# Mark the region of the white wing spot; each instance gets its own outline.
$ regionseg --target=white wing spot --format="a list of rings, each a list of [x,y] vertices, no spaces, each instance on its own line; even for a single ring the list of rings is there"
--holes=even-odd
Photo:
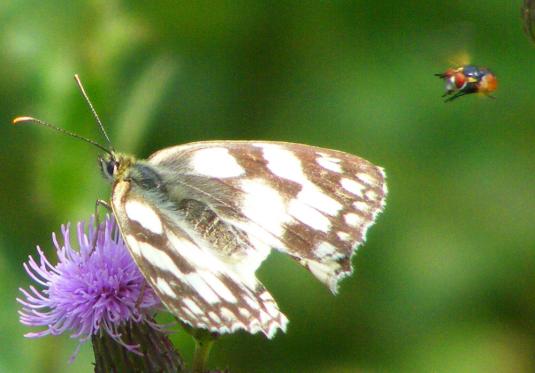
[[[190,165],[195,172],[202,175],[218,178],[225,178],[236,177],[244,175],[245,171],[238,163],[235,157],[230,154],[227,148],[206,148],[195,151],[190,161]]]
[[[221,324],[221,320],[220,318],[215,312],[211,311],[208,314],[211,319],[215,322],[219,324],[220,322]]]
[[[365,202],[361,201],[357,201],[353,203],[354,208],[360,211],[364,212],[368,212],[369,208],[369,204]]]
[[[133,235],[127,235],[126,234],[125,239],[128,245],[127,246],[130,250],[134,256],[141,256],[141,252],[139,247],[138,242]]]
[[[167,236],[176,252],[195,268],[200,269],[207,269],[209,268],[214,271],[220,270],[225,265],[212,254],[204,250],[187,239],[176,236],[172,231],[168,231]]]
[[[289,150],[284,149],[277,145],[266,144],[262,145],[264,159],[268,162],[267,166],[270,171],[277,176],[303,184],[309,180],[304,177],[301,161],[295,154]]]
[[[322,263],[316,261],[304,259],[300,262],[308,268],[317,279],[329,286],[332,292],[334,293],[336,292],[337,282],[334,276],[335,271],[340,268],[340,264],[334,261],[329,261]]]
[[[268,312],[272,317],[276,317],[279,315],[279,311],[275,304],[272,302],[267,302],[263,305],[265,305],[266,309]]]
[[[235,314],[227,308],[225,307],[223,307],[220,309],[220,313],[222,317],[228,321],[232,321],[237,319]]]
[[[324,193],[313,183],[308,179],[304,173],[301,161],[293,152],[276,145],[266,145],[262,145],[264,159],[268,162],[267,166],[270,171],[277,176],[297,183],[302,186],[302,190],[299,192],[298,197],[304,203],[320,211],[328,214],[334,216],[342,209],[343,205]]]
[[[172,298],[177,298],[177,294],[173,291],[169,284],[162,278],[158,277],[156,281],[156,285],[159,290]]]
[[[369,174],[364,172],[361,172],[356,175],[358,179],[367,184],[370,185],[376,184],[376,179]]]
[[[205,299],[208,303],[213,304],[220,302],[219,298],[200,276],[199,274],[194,272],[195,273],[190,273],[185,276],[184,279],[201,297]]]
[[[162,223],[156,212],[148,205],[137,200],[132,199],[126,201],[125,208],[126,214],[130,219],[135,221],[139,223],[142,227],[156,234],[163,234],[163,228]]]
[[[260,319],[261,324],[265,324],[270,321],[271,317],[265,311],[261,310],[259,311]]]
[[[328,214],[335,217],[344,206],[339,202],[323,192],[315,185],[307,180],[307,181],[303,186],[302,190],[298,193],[297,198],[305,204],[311,206],[320,211]]]
[[[194,313],[198,315],[203,315],[203,311],[201,309],[192,299],[188,298],[183,298],[182,300],[185,305]]]
[[[376,192],[375,191],[370,189],[371,190],[366,191],[365,193],[365,197],[370,200],[376,200],[378,196]]]
[[[238,310],[241,315],[246,318],[248,318],[252,315],[251,314],[246,308],[240,307]]]
[[[254,334],[260,331],[262,331],[262,328],[259,321],[257,319],[253,319],[250,323],[249,326],[249,330],[251,334]]]
[[[256,300],[249,296],[245,296],[242,298],[244,298],[246,302],[251,308],[256,309],[260,309],[260,305]]]
[[[226,285],[218,278],[213,274],[209,272],[205,271],[201,271],[200,274],[208,284],[219,296],[225,300],[230,303],[236,303],[237,301],[236,297],[232,293]]]
[[[351,239],[351,235],[345,232],[341,231],[340,230],[337,234],[338,238],[343,241],[350,241]]]
[[[340,164],[335,162],[337,161],[340,162],[340,160],[335,158],[329,157],[321,156],[316,159],[317,163],[324,168],[337,173],[341,173],[344,171],[343,170]]]
[[[183,276],[183,274],[168,254],[164,251],[157,248],[146,242],[138,241],[137,244],[140,252],[143,257],[152,265],[162,270],[170,272],[173,276],[179,278]]]
[[[343,188],[347,191],[359,197],[363,197],[363,191],[365,187],[364,185],[354,180],[346,178],[341,178],[340,182]]]
[[[324,232],[328,232],[330,230],[331,226],[329,219],[320,212],[313,208],[303,203],[301,203],[299,199],[294,199],[289,203],[288,213],[295,218],[301,222],[309,226],[314,229]]]
[[[336,247],[331,244],[327,242],[321,242],[316,248],[314,251],[314,255],[318,258],[321,259],[328,256],[332,256],[338,251]]]
[[[348,213],[344,215],[344,219],[346,223],[350,226],[355,228],[362,224],[363,223],[363,219],[357,214],[353,213]]]
[[[196,320],[197,320],[197,319],[196,315],[191,312],[187,307],[181,307],[181,310],[188,315],[191,319]]]
[[[241,188],[244,192],[242,204],[242,210],[243,214],[270,233],[278,236],[282,236],[284,232],[284,225],[289,217],[286,211],[286,205],[281,195],[274,189],[267,185],[260,179],[244,180],[241,183]]]

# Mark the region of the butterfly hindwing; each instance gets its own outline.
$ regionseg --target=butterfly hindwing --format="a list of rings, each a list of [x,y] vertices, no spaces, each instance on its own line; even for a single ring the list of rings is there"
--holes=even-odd
[[[196,328],[202,328],[221,334],[243,329],[251,333],[262,332],[269,337],[273,336],[278,328],[286,330],[287,318],[279,310],[275,301],[263,286],[255,279],[244,279],[217,255],[202,236],[189,233],[182,227],[189,226],[183,215],[170,213],[156,206],[135,183],[118,181],[113,187],[112,206],[125,241],[138,267],[167,308],[182,321]]]

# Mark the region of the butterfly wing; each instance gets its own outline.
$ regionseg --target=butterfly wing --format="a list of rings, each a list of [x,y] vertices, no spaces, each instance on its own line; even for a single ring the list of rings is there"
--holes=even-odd
[[[298,144],[277,142],[227,141],[193,143],[169,148],[154,153],[149,159],[149,163],[176,175],[172,185],[181,185],[178,194],[184,193],[183,188],[207,205],[221,219],[245,233],[255,247],[271,247],[290,255],[311,271],[317,278],[336,292],[339,280],[352,272],[351,258],[357,248],[365,239],[366,232],[384,206],[387,192],[383,170],[364,159],[343,152]],[[241,270],[252,276],[266,255],[264,248],[257,256],[254,249],[242,255],[246,263]]]
[[[186,323],[220,333],[244,329],[252,333],[260,331],[271,337],[278,328],[285,329],[287,320],[263,285],[256,279],[255,272],[273,247],[298,260],[335,293],[339,279],[352,272],[351,258],[357,246],[364,240],[366,231],[383,207],[386,190],[382,169],[361,158],[337,151],[296,144],[273,142],[220,141],[194,143],[168,148],[155,153],[146,161],[136,162],[113,183],[112,206],[124,238],[137,264],[169,310]]]
[[[277,329],[286,330],[287,318],[281,313],[272,297],[256,279],[243,278],[216,254],[205,236],[195,233],[187,217],[188,213],[179,211],[169,203],[153,184],[159,180],[155,171],[141,164],[134,164],[126,177],[114,181],[111,204],[123,237],[133,258],[148,282],[171,313],[184,322],[195,328],[202,328],[221,334],[232,332],[243,329],[251,333],[262,332],[271,339]],[[228,228],[211,221],[213,229],[219,229],[220,234]],[[247,242],[236,241],[236,245],[247,245]],[[205,224],[198,220],[199,225]]]

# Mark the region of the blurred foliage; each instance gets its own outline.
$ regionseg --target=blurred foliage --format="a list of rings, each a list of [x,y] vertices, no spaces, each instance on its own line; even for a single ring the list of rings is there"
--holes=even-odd
[[[281,255],[272,255],[259,274],[291,321],[288,332],[272,339],[241,334],[224,337],[214,348],[210,365],[238,372],[352,372],[363,371],[458,372],[526,372],[535,371],[535,191],[535,49],[523,34],[519,1],[488,0],[426,1],[364,1],[272,2],[266,1],[130,2],[114,0],[63,1],[7,0],[0,2],[0,68],[0,153],[2,168],[0,175],[0,288],[4,300],[0,312],[0,372],[91,372],[92,351],[87,344],[73,365],[66,363],[77,343],[66,338],[24,339],[22,335],[29,330],[18,324],[17,288],[29,284],[21,264],[38,243],[50,252],[50,234],[65,222],[85,219],[93,212],[95,199],[109,196],[109,186],[101,179],[96,166],[96,151],[81,143],[40,128],[14,128],[8,124],[16,115],[32,115],[103,142],[71,76],[79,73],[117,148],[144,157],[162,147],[197,140],[220,139],[273,139],[306,143],[356,153],[386,168],[390,192],[386,210],[369,233],[367,242],[354,258],[355,274],[344,282],[336,298],[301,267]],[[432,75],[446,69],[455,54],[469,52],[473,63],[490,67],[501,81],[494,100],[471,95],[448,104],[442,103],[443,84]],[[191,355],[192,341],[183,332],[172,336],[181,351]]]

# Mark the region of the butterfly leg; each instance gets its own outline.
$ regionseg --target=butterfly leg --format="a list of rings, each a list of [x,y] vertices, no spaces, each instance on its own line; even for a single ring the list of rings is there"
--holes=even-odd
[[[98,216],[98,207],[101,206],[105,207],[106,208],[108,212],[112,212],[112,209],[110,205],[107,201],[103,200],[96,200],[95,207],[95,216]]]
[[[98,237],[98,235],[100,227],[100,221],[98,212],[98,208],[101,206],[106,208],[108,212],[112,212],[112,209],[108,202],[107,202],[103,200],[96,200],[95,207],[94,215],[95,217],[95,228],[96,226],[95,232],[93,236],[91,252],[95,249]]]
[[[141,305],[143,299],[147,284],[146,281],[143,281],[138,298],[137,299],[135,305],[136,309],[139,309]]]

